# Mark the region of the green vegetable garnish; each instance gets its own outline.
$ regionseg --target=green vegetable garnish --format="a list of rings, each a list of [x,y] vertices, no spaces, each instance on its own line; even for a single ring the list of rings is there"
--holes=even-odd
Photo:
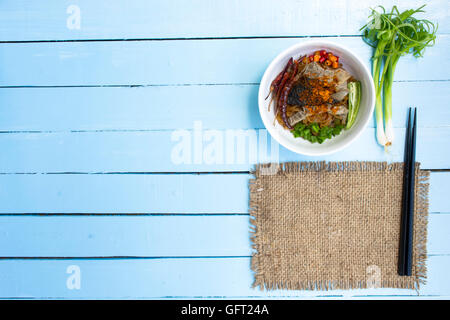
[[[375,48],[372,59],[373,63],[372,69],[375,89],[376,91],[376,107],[377,139],[380,144],[385,147],[391,145],[393,140],[392,115],[392,86],[395,68],[400,57],[407,54],[413,54],[414,57],[422,57],[425,48],[434,45],[436,37],[437,27],[431,21],[424,19],[417,19],[412,15],[423,12],[424,5],[417,9],[404,10],[401,14],[395,5],[390,13],[386,13],[384,8],[380,5],[381,13],[373,8],[369,23],[362,27],[363,33],[363,39],[366,43]],[[384,101],[384,120],[385,130],[383,124],[383,104],[382,97]]]
[[[311,125],[311,129],[314,134],[320,133],[319,132],[320,129],[318,124],[314,123]]]
[[[344,127],[339,121],[336,121],[335,126],[331,127],[325,126],[321,128],[317,123],[313,123],[308,125],[301,123],[296,124],[291,132],[296,139],[300,137],[313,143],[319,143],[319,144],[323,143],[326,139],[330,139],[334,136],[339,135]]]
[[[348,114],[347,119],[346,129],[348,129],[352,126],[356,119],[357,114],[359,109],[361,94],[361,83],[358,81],[354,82],[352,82],[348,83],[349,94],[348,101],[349,110]]]

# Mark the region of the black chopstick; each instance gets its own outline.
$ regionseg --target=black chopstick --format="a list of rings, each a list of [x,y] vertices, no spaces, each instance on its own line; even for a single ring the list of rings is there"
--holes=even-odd
[[[417,111],[414,107],[414,118],[412,121],[412,110],[410,107],[409,111],[407,129],[405,137],[405,146],[404,169],[403,186],[402,209],[399,254],[399,265],[398,274],[402,276],[411,276],[412,270],[412,258],[413,236],[414,210],[415,177],[415,157],[416,143]]]
[[[413,238],[414,209],[415,191],[415,164],[416,144],[416,140],[417,110],[418,109],[414,108],[414,118],[412,130],[411,144],[410,157],[410,169],[409,167],[410,182],[408,185],[409,202],[408,211],[407,218],[408,216],[408,222],[407,231],[408,235],[407,240],[407,248],[405,258],[405,276],[411,276],[412,270],[412,260]]]
[[[411,108],[408,111],[407,125],[405,135],[404,167],[403,177],[402,200],[401,214],[400,237],[399,249],[398,272],[399,275],[404,275],[405,271],[405,260],[406,242],[407,236],[406,232],[407,226],[407,219],[406,215],[408,208],[409,203],[407,194],[408,188],[407,188],[409,181],[409,176],[408,172],[409,168],[410,143],[411,135],[410,133],[411,129],[410,121],[411,117]]]

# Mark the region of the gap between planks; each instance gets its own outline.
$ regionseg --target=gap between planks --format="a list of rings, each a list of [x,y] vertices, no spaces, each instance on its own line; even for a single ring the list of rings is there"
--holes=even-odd
[[[79,256],[56,257],[29,257],[25,256],[11,257],[0,257],[0,260],[146,260],[169,259],[234,259],[251,258],[251,255],[245,255],[243,256],[85,256],[77,257]]]
[[[72,212],[74,213],[0,213],[0,219],[3,217],[19,217],[34,216],[65,217],[80,216],[85,217],[85,216],[108,217],[121,216],[130,217],[171,217],[198,217],[202,216],[209,217],[218,217],[245,216],[249,216],[249,213],[123,213],[125,212],[119,213],[78,213]],[[429,215],[443,215],[450,214],[450,212],[430,212]]]
[[[159,172],[104,172],[12,172],[14,173],[6,172],[0,172],[0,175],[216,175],[214,174],[221,175],[227,174],[226,175],[232,174],[247,175],[251,174],[253,172],[246,170],[242,171],[222,171],[200,172],[179,172],[175,171]],[[450,172],[450,169],[446,168],[438,169],[434,169],[420,168],[423,170],[433,172]]]
[[[323,38],[362,38],[362,34],[349,34],[333,35],[314,35],[292,36],[285,35],[267,36],[235,36],[213,37],[175,37],[153,38],[121,38],[99,39],[69,39],[65,40],[63,39],[41,40],[12,40],[0,41],[0,44],[31,43],[45,43],[78,42],[127,42],[150,41],[179,41],[202,40],[237,40],[244,39],[242,40],[255,39],[294,39]],[[438,32],[437,35],[449,35],[450,33],[443,32],[445,33]]]
[[[183,259],[249,259],[253,257],[250,255],[244,255],[242,256],[82,256],[52,257],[36,257],[18,256],[16,257],[12,256],[0,257],[0,261],[5,260],[166,260],[170,259],[174,260]],[[427,257],[441,257],[450,256],[450,254],[428,254]]]
[[[153,132],[173,132],[175,129],[93,129],[91,130],[3,130],[5,131],[0,130],[0,134],[49,134],[72,133],[141,133],[146,132],[144,133]],[[450,125],[438,125],[436,126],[420,126],[419,128],[439,129],[440,128],[450,128]],[[262,127],[257,127],[249,129],[251,130],[263,130],[267,128],[260,126]],[[395,127],[393,128],[404,129],[404,127]],[[210,130],[205,128],[204,130]],[[245,130],[250,130],[248,129],[242,129]],[[192,131],[191,129],[187,131]]]
[[[0,89],[43,89],[47,88],[51,89],[64,88],[134,88],[157,87],[169,87],[210,86],[259,86],[260,83],[248,82],[243,82],[241,83],[237,82],[235,83],[189,83],[167,84],[116,84],[94,85],[28,85],[0,86]],[[396,83],[411,82],[411,83],[434,82],[450,82],[450,79],[414,79],[412,80],[395,80],[392,82]]]
[[[251,39],[285,39],[296,38],[300,39],[311,38],[329,38],[333,37],[354,38],[362,38],[362,35],[358,34],[349,34],[345,35],[330,35],[298,36],[285,36],[281,35],[273,36],[245,36],[211,37],[179,37],[149,38],[122,38],[100,39],[71,39],[63,40],[65,39],[42,40],[14,40],[0,41],[0,44],[17,43],[50,43],[57,42],[55,43],[68,42],[120,42],[155,41],[179,41],[202,40],[238,40],[242,39],[246,40]],[[447,33],[438,33],[438,35],[447,35]]]

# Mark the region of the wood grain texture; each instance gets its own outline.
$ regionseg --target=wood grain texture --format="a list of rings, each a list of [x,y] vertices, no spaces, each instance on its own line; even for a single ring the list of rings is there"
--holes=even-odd
[[[64,213],[109,214],[247,214],[249,197],[248,182],[251,176],[247,174],[35,174],[31,175],[15,174],[0,175],[0,214],[45,213],[55,214]],[[441,213],[450,212],[450,206],[446,196],[450,185],[450,172],[431,172],[430,177],[430,211]]]
[[[450,265],[450,256],[431,256],[428,262],[428,283],[420,289],[420,296],[415,290],[395,289],[380,289],[317,291],[262,291],[252,288],[253,276],[250,270],[250,257],[222,258],[193,258],[153,259],[94,259],[82,260],[78,259],[62,260],[0,260],[0,296],[5,297],[86,298],[124,298],[128,299],[139,298],[237,298],[303,297],[362,298],[369,296],[384,297],[396,296],[415,297],[445,296],[450,287],[450,278],[447,271]],[[67,268],[74,265],[79,266],[81,273],[80,290],[69,290],[66,285],[68,277]]]
[[[0,21],[8,21],[0,30],[0,41],[60,40],[77,39],[181,38],[202,37],[234,37],[279,36],[344,35],[357,35],[360,27],[365,23],[371,7],[383,5],[389,8],[395,3],[402,9],[421,6],[424,2],[416,0],[404,3],[388,0],[378,0],[362,1],[354,0],[324,1],[290,0],[275,3],[271,1],[251,0],[241,1],[211,0],[206,3],[200,0],[183,1],[143,0],[128,0],[125,6],[122,2],[104,0],[96,1],[84,0],[70,1],[66,0],[56,2],[49,0],[36,2],[23,0],[9,0],[0,2]],[[438,21],[440,26],[440,32],[446,33],[450,31],[448,11],[448,3],[444,0],[436,0],[427,4],[427,15]],[[72,15],[65,12],[70,5],[77,5],[80,11],[81,22],[79,29],[68,29],[66,20]]]
[[[0,197],[3,201],[1,207],[2,213],[173,213],[246,213],[248,209],[248,175],[221,174],[217,175],[197,175],[193,174],[183,175],[142,175],[130,174],[108,175],[0,175],[1,184]]]
[[[209,133],[199,128],[195,130],[179,131],[111,132],[45,133],[14,133],[0,134],[0,143],[3,151],[0,155],[0,173],[49,173],[82,172],[86,173],[99,172],[216,172],[249,171],[256,162],[276,161],[276,154],[280,162],[293,161],[313,161],[322,160],[316,157],[299,155],[280,146],[279,151],[272,156],[270,152],[271,139],[265,130],[235,131],[214,131]],[[387,161],[394,162],[403,160],[403,151],[404,129],[395,128],[396,143],[386,152],[375,141],[375,129],[367,128],[356,141],[341,151],[326,157],[327,161]],[[450,149],[450,127],[430,128],[426,127],[419,130],[417,145],[417,161],[421,162],[423,168],[432,169],[450,168],[450,160],[441,154]]]
[[[449,205],[447,191],[450,185],[450,172],[432,172],[430,182],[429,269],[429,282],[419,291],[379,289],[323,292],[293,291],[262,292],[251,288],[250,251],[248,232],[248,172],[253,166],[246,153],[243,163],[174,163],[171,156],[176,141],[171,140],[174,130],[185,129],[192,133],[194,122],[200,119],[204,130],[250,129],[264,134],[256,103],[258,84],[267,65],[282,50],[297,42],[325,38],[350,47],[369,65],[372,50],[362,42],[358,29],[365,23],[370,8],[380,4],[390,7],[396,2],[402,8],[419,7],[424,1],[359,0],[315,1],[298,0],[274,1],[265,0],[229,1],[224,0],[160,1],[130,0],[126,1],[88,0],[39,1],[4,0],[0,4],[0,212],[0,298],[173,298],[226,297],[259,298],[282,297],[351,298],[383,297],[397,298],[450,298]],[[337,154],[320,159],[296,155],[280,147],[279,161],[320,160],[402,161],[405,111],[410,105],[418,106],[420,113],[417,158],[426,169],[449,169],[450,132],[448,100],[450,83],[448,51],[450,47],[450,8],[447,0],[435,0],[427,4],[427,17],[439,22],[437,45],[427,51],[424,59],[402,58],[396,71],[394,89],[394,121],[397,142],[388,154],[376,145],[373,121],[360,139],[350,147]],[[70,264],[80,266],[82,283],[80,290],[68,290],[66,283]],[[80,29],[67,28],[70,4],[80,8]],[[106,256],[139,258],[100,258]]]
[[[106,130],[165,130],[185,128],[191,128],[195,120],[202,120],[204,129],[257,129],[264,128],[258,112],[257,99],[259,85],[233,85],[217,86],[201,85],[199,86],[120,87],[84,88],[26,88],[0,89],[0,130],[4,132],[19,131],[74,131],[87,130],[91,131]],[[450,98],[450,81],[434,81],[432,82],[396,82],[393,86],[393,119],[395,127],[405,127],[406,109],[412,105],[417,106],[420,113],[418,127],[441,127],[450,125],[450,108],[446,107]],[[375,121],[369,121],[369,127],[374,127]]]
[[[277,39],[231,39],[176,41],[62,42],[38,43],[0,43],[0,62],[2,69],[0,76],[0,86],[21,86],[138,85],[240,84],[245,83],[258,84],[267,66],[280,52],[290,46],[310,39],[277,38]],[[427,49],[425,57],[419,59],[409,56],[400,59],[396,68],[395,79],[399,81],[424,80],[449,80],[450,60],[440,58],[446,56],[450,47],[450,35],[439,35],[435,46]],[[351,49],[369,66],[372,53],[372,49],[359,38],[333,37],[327,40],[334,41]]]
[[[0,257],[135,257],[185,257],[252,256],[252,250],[250,244],[250,217],[246,215],[212,215],[206,216],[193,216],[67,216],[0,216],[0,241],[3,245],[0,249]],[[450,213],[442,214],[431,214],[429,219],[430,229],[434,231],[429,234],[427,251],[429,255],[450,255],[450,235],[446,228],[450,223]]]

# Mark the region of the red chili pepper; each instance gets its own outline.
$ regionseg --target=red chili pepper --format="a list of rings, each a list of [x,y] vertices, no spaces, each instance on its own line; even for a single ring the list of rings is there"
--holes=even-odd
[[[334,56],[336,57],[336,62],[339,62],[339,57],[338,56]]]
[[[278,93],[279,87],[282,81],[283,77],[287,70],[292,64],[293,62],[293,58],[291,57],[285,67],[272,82],[270,88],[270,90],[266,98],[264,99],[267,99],[272,92],[276,92],[275,93],[276,96]]]
[[[319,60],[320,63],[322,63],[327,59],[325,57],[321,57]]]
[[[276,99],[279,99],[279,94],[284,86],[286,82],[289,78],[289,69],[293,63],[293,58],[290,58],[290,59],[285,67],[285,68],[282,78],[276,88],[275,95]]]
[[[313,54],[312,56],[311,54],[309,57],[310,62],[313,62],[314,58]]]
[[[279,73],[277,77],[273,80],[272,84],[271,89],[277,89],[281,82],[284,74],[285,74],[287,70],[293,62],[293,58],[291,57],[290,59],[283,70]]]
[[[321,50],[320,53],[321,56],[323,57],[327,56],[327,52],[325,50]]]
[[[281,108],[281,113],[282,119],[284,123],[289,130],[292,130],[293,128],[290,124],[288,120],[286,112],[287,108],[287,99],[290,91],[294,82],[296,74],[298,70],[298,65],[299,64],[295,63],[294,68],[291,75],[289,80],[286,84],[284,88],[282,89],[278,103],[278,106],[280,110]]]

